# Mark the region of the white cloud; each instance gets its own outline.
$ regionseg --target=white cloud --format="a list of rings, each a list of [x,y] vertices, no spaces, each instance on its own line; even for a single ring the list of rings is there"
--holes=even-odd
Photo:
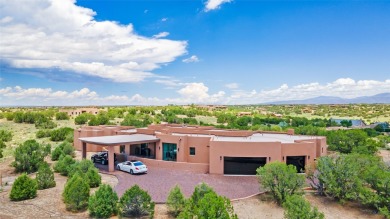
[[[188,63],[199,62],[199,58],[195,55],[193,55],[189,58],[181,60],[186,63]]]
[[[236,89],[240,86],[236,83],[228,83],[230,84],[225,84],[225,88],[226,87],[230,89]]]
[[[208,11],[219,9],[222,4],[225,3],[231,2],[233,0],[207,0],[207,2],[205,4],[205,9],[206,13]]]
[[[169,34],[169,32],[161,32],[155,35],[153,35],[153,38],[157,38],[155,39],[160,38],[164,38],[168,36]]]
[[[168,18],[162,18],[161,21],[164,22],[168,20]]]
[[[182,83],[178,81],[180,80],[170,79],[158,79],[153,81],[156,83],[157,83],[165,85],[169,87],[175,87],[185,85]]]
[[[390,92],[390,80],[381,81],[369,80],[362,80],[356,81],[350,78],[341,78],[329,83],[323,84],[316,82],[306,84],[302,84],[291,87],[286,84],[281,85],[279,88],[267,90],[262,90],[258,92],[254,91],[246,91],[240,90],[236,91],[229,97],[225,101],[232,104],[251,103],[260,103],[287,100],[295,100],[306,99],[321,96],[334,96],[344,98],[353,98],[363,96],[368,96],[386,92]]]
[[[187,42],[145,37],[135,33],[131,24],[120,24],[114,21],[94,21],[95,12],[90,9],[75,5],[75,0],[35,0],[33,1],[23,1],[22,5],[19,1],[0,1],[0,21],[1,37],[0,46],[1,50],[0,59],[15,68],[30,69],[28,68],[55,69],[108,79],[117,82],[139,82],[146,78],[157,76],[150,72],[163,65],[173,61],[178,57],[186,53]]]
[[[201,103],[217,103],[223,100],[225,93],[226,92],[220,91],[214,94],[208,94],[208,88],[202,83],[185,83],[181,84],[182,88],[177,91],[180,95],[179,97],[171,98],[145,97],[139,94],[135,94],[131,96],[121,95],[100,96],[98,93],[87,88],[83,88],[79,90],[69,91],[54,90],[51,88],[23,88],[19,86],[0,88],[0,105],[35,106],[39,106],[62,105],[66,106],[81,105],[157,105],[178,104]]]
[[[178,93],[184,97],[186,99],[191,100],[195,100],[195,102],[201,102],[208,98],[209,98],[209,96],[208,92],[209,88],[207,87],[202,83],[189,83],[183,88],[179,90],[178,89]]]
[[[323,84],[316,82],[291,86],[283,83],[279,88],[258,91],[254,90],[234,90],[232,94],[227,96],[223,90],[216,93],[210,93],[209,88],[203,83],[183,83],[176,80],[166,79],[155,80],[154,82],[169,86],[177,90],[178,96],[168,98],[152,97],[145,97],[140,94],[133,94],[132,96],[120,95],[101,96],[98,93],[87,88],[83,88],[79,90],[69,91],[54,90],[51,88],[23,88],[19,86],[0,88],[0,105],[102,105],[152,105],[185,104],[195,103],[204,104],[252,104],[277,101],[286,100],[294,100],[305,99],[320,96],[335,96],[345,98],[352,98],[362,96],[368,96],[386,92],[390,92],[390,79],[382,81],[370,80],[362,80],[356,81],[349,78],[342,78],[332,82]]]

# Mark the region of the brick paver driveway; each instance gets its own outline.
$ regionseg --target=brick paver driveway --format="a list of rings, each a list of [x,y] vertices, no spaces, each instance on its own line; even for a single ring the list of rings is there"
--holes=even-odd
[[[178,171],[162,168],[152,167],[154,168],[149,168],[148,174],[134,175],[130,175],[128,172],[116,171],[112,173],[118,177],[118,185],[114,188],[120,197],[127,189],[136,184],[149,193],[154,201],[158,203],[165,202],[171,188],[178,184],[186,197],[189,197],[192,193],[195,186],[202,182],[206,183],[213,188],[220,195],[233,199],[246,197],[260,192],[259,184],[255,176],[228,176],[208,174],[204,174]],[[107,166],[95,165],[104,173]]]

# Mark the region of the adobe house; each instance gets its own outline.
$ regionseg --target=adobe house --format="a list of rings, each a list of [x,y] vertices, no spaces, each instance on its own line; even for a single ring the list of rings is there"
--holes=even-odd
[[[87,126],[74,131],[74,147],[83,152],[83,158],[86,158],[86,152],[95,152],[105,150],[109,150],[109,171],[114,171],[113,153],[120,153],[126,156],[128,160],[137,159],[151,167],[155,166],[187,171],[215,174],[254,175],[258,167],[273,161],[279,161],[296,166],[298,172],[304,171],[306,165],[313,162],[317,158],[327,154],[326,138],[321,136],[307,136],[295,135],[292,129],[287,132],[259,132],[236,130],[226,130],[216,129],[211,126],[185,126],[173,124],[161,124],[157,125],[150,125],[146,128],[138,128],[118,126]]]
[[[60,109],[59,112],[64,112],[68,114],[68,116],[73,117],[75,117],[82,114],[83,113],[89,113],[95,115],[96,115],[103,109],[99,109],[94,107],[84,107],[82,108],[63,109]]]

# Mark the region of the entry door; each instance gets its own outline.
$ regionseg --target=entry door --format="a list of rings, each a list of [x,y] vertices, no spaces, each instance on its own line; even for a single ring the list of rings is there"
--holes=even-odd
[[[177,146],[176,144],[168,143],[163,143],[163,160],[170,161],[176,161],[177,153]]]

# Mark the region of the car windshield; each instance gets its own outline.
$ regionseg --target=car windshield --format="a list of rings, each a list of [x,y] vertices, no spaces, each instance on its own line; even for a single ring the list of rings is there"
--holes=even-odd
[[[138,166],[145,165],[143,163],[138,161],[139,162],[134,162],[134,166]]]

